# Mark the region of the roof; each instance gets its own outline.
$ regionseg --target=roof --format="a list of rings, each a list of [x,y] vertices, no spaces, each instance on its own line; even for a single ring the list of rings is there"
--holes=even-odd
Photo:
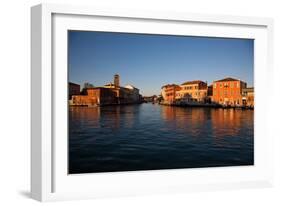
[[[240,81],[242,80],[231,78],[232,77],[228,77],[220,80],[213,81],[216,82],[221,82],[234,81]]]
[[[88,88],[83,88],[86,90],[90,90],[103,89],[111,89],[113,88],[100,87],[92,87]]]
[[[193,81],[188,81],[181,84],[182,85],[189,85],[193,84],[206,83],[203,81],[199,80],[195,80]]]
[[[160,88],[169,87],[179,86],[175,84],[167,84],[163,86]]]
[[[125,88],[130,89],[139,89],[134,86],[130,84],[127,84],[125,87]]]
[[[80,86],[81,85],[71,82],[68,83],[72,85]]]
[[[110,82],[110,83],[103,85],[106,86],[114,86],[114,84]]]

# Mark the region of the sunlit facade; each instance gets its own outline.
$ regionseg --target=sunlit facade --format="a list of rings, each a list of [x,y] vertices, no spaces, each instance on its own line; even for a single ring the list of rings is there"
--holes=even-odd
[[[115,74],[117,75],[114,75],[114,85],[113,83],[109,83],[101,87],[83,88],[81,94],[77,95],[73,95],[71,96],[71,100],[69,102],[71,106],[95,106],[102,105],[121,104],[125,104],[140,103],[140,98],[139,89],[131,85],[127,85],[124,87],[120,87],[120,82],[119,75]]]
[[[213,82],[213,92],[212,101],[216,103],[224,105],[237,106],[242,106],[242,90],[246,88],[247,84],[241,80],[228,77],[228,78],[223,79],[219,80]]]
[[[188,81],[180,85],[181,89],[180,90],[176,92],[176,99],[180,101],[189,102],[199,102],[203,103],[206,101],[207,93],[207,83],[200,80],[196,80],[194,81]]]

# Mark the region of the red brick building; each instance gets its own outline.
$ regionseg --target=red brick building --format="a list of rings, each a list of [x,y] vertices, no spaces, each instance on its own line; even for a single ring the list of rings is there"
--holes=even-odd
[[[224,79],[218,80],[213,82],[213,88],[212,101],[223,105],[238,106],[242,106],[242,90],[247,87],[246,83],[240,80],[232,78],[226,78]]]

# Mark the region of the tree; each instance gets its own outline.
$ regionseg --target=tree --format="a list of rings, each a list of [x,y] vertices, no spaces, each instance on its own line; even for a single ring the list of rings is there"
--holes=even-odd
[[[84,86],[85,89],[90,88],[94,88],[94,85],[88,82],[86,82],[85,81]]]

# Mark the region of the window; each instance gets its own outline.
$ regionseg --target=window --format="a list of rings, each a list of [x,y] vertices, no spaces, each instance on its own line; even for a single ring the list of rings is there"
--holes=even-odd
[[[214,83],[213,87],[216,88],[216,83]]]
[[[234,83],[232,81],[230,84],[231,89],[232,88],[234,87]]]
[[[239,88],[239,82],[237,82],[237,88]]]
[[[220,83],[220,87],[221,89],[223,85],[221,84],[223,83]]]

